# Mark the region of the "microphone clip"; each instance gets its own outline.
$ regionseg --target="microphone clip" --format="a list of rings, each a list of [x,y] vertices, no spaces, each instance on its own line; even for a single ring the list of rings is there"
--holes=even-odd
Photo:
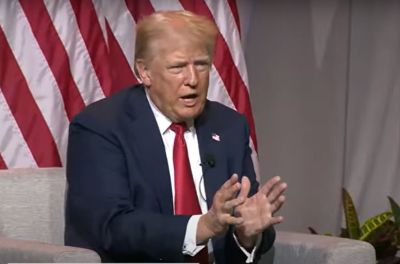
[[[202,161],[200,165],[205,169],[210,168],[214,168],[216,166],[216,162],[214,156],[211,154],[207,154],[204,161]]]

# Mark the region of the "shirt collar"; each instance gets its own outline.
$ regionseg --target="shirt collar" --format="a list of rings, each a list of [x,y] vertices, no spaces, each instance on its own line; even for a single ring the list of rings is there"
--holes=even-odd
[[[152,111],[155,117],[159,130],[162,135],[166,133],[172,123],[172,121],[166,116],[161,112],[151,99],[148,92],[148,88],[145,88],[145,90],[146,96]],[[186,123],[189,131],[193,132],[194,130],[194,122],[195,121],[191,120]]]

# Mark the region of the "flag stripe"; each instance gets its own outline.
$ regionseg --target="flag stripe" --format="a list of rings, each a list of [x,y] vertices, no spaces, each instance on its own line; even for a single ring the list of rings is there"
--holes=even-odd
[[[85,105],[87,105],[104,97],[105,96],[102,89],[98,78],[94,69],[88,52],[81,34],[80,33],[71,4],[69,1],[62,1],[46,0],[44,1],[49,15],[60,39],[67,53],[70,69],[74,80],[81,95]]]
[[[138,81],[133,73],[131,68],[127,60],[120,47],[118,42],[113,33],[107,21],[106,25],[109,47],[109,54],[111,65],[111,71],[113,82],[113,92],[117,91],[130,85],[139,83]]]
[[[132,84],[139,83],[134,73],[133,63],[136,31],[135,33],[136,24],[131,13],[127,7],[125,1],[111,1],[105,0],[101,2],[103,11],[105,12],[107,36],[109,45],[109,55],[113,77],[114,87],[118,90]]]
[[[257,145],[254,122],[250,106],[250,102],[247,88],[242,79],[239,72],[234,63],[229,49],[222,35],[218,33],[214,63],[216,68],[221,76],[227,90],[238,112],[245,114],[249,123],[251,136],[256,148]],[[194,2],[189,0],[180,0],[183,7],[187,10],[198,13],[211,19],[214,19],[207,5],[202,1],[198,1]]]
[[[106,19],[112,31],[114,36],[118,43],[124,55],[128,61],[133,72],[133,63],[135,43],[136,32],[135,31],[136,27],[136,23],[131,13],[128,9],[126,5],[125,1],[116,1],[102,0],[102,9],[105,14]]]
[[[45,6],[42,1],[20,0],[20,3],[31,26],[34,35],[47,61],[54,76],[63,99],[67,115],[70,119],[84,107],[84,102],[73,79],[70,69],[69,61],[64,47],[56,31]]]
[[[93,65],[98,77],[104,93],[107,96],[111,94],[112,84],[108,58],[108,49],[103,34],[93,3],[90,1],[70,0],[78,25],[80,31],[85,43]]]
[[[238,69],[241,77],[248,90],[248,79],[244,56],[241,44],[240,34],[235,22],[232,14],[229,10],[230,8],[226,1],[222,1],[204,0],[207,5],[214,18],[215,23],[218,25],[220,32],[224,39],[230,51],[233,61],[235,65]]]
[[[241,30],[240,23],[240,19],[236,0],[228,0],[228,3],[233,16],[236,23],[236,26],[240,35]]]
[[[0,27],[0,46],[3,48],[0,50],[2,59],[0,62],[0,87],[6,100],[25,139],[38,165],[42,167],[55,166],[60,166],[61,162],[54,141],[40,110],[37,106],[35,101],[31,94],[27,83],[18,65],[4,34],[3,30]]]
[[[217,69],[220,74],[221,75],[229,94],[233,101],[235,105],[238,112],[245,114],[249,123],[251,136],[254,143],[255,147],[257,146],[255,131],[255,126],[253,118],[251,111],[249,96],[247,89],[241,78],[237,69],[234,65],[231,57],[224,40],[219,35],[217,42],[217,53],[220,55],[216,55],[214,60]]]
[[[34,167],[38,166],[32,155],[31,151],[24,138],[13,115],[3,94],[0,87],[0,122],[1,126],[0,133],[0,138],[7,139],[0,141],[0,153],[2,154],[4,162],[6,163],[8,167],[17,168]]]
[[[179,1],[180,0],[170,0],[166,1],[154,0],[150,0],[152,5],[156,11],[167,10],[183,10],[183,8]]]
[[[214,65],[213,64],[210,73],[210,84],[209,86],[207,98],[210,100],[217,101],[235,110],[236,110],[234,103],[232,101],[231,97],[230,97],[222,79]]]
[[[137,22],[144,16],[149,15],[155,11],[154,8],[149,0],[143,0],[139,1],[133,0],[125,0],[126,5],[128,9],[132,15],[135,21]]]

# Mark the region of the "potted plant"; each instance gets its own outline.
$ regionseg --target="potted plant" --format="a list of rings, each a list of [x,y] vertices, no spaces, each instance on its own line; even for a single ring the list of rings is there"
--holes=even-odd
[[[357,213],[352,198],[344,187],[342,190],[342,201],[344,212],[346,228],[342,228],[340,236],[341,237],[365,241],[371,243],[374,247],[376,251],[377,261],[378,264],[400,264],[400,258],[396,257],[397,252],[400,250],[400,207],[390,195],[388,198],[391,210],[383,212],[373,217],[368,219],[361,225],[360,225]],[[309,227],[310,233],[317,234],[314,228]]]

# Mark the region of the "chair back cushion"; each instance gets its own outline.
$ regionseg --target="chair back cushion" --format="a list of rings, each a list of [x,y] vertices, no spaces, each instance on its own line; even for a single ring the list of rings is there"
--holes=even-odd
[[[30,168],[28,169],[18,169],[0,170],[0,234],[8,237],[15,238],[39,241],[63,245],[65,197],[66,180],[64,168]]]

